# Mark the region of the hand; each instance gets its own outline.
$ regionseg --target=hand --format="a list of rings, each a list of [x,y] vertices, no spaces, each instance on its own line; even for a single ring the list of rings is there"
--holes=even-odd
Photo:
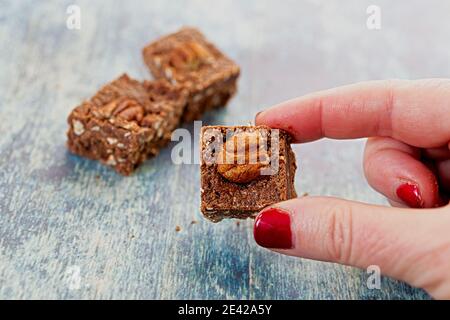
[[[339,139],[370,137],[367,141],[364,158],[364,169],[367,180],[372,187],[386,196],[394,208],[372,205],[326,197],[305,197],[282,202],[262,211],[255,220],[254,235],[257,243],[280,253],[318,260],[334,262],[361,268],[376,264],[384,274],[424,289],[435,298],[450,298],[450,206],[448,202],[450,191],[450,80],[432,79],[428,80],[407,81],[397,80],[368,82],[346,86],[311,94],[282,103],[258,114],[256,118],[256,125],[266,125],[288,131],[297,143],[312,141],[325,137]]]

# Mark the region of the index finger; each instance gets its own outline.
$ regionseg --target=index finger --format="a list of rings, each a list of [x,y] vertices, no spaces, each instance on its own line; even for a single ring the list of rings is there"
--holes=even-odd
[[[426,79],[424,80],[389,80],[364,82],[335,88],[310,94],[281,103],[258,114],[256,118],[256,125],[267,125],[274,128],[284,129],[291,134],[296,142],[306,142],[315,140],[325,137],[339,139],[347,139],[380,136],[389,136],[413,146],[427,148],[439,147],[448,144],[450,140],[450,79]]]

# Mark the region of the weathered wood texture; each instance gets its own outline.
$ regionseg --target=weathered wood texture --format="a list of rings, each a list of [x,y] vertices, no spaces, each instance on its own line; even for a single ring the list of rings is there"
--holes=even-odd
[[[429,298],[424,292],[389,279],[383,279],[381,290],[366,289],[367,273],[347,267],[280,256],[258,247],[253,241],[251,220],[238,225],[233,221],[212,224],[204,220],[199,213],[199,168],[195,165],[173,166],[168,148],[158,157],[149,161],[133,176],[124,178],[96,163],[68,154],[65,147],[66,118],[71,108],[90,95],[102,84],[125,71],[138,79],[150,78],[139,53],[144,44],[158,36],[175,30],[184,24],[197,26],[243,67],[238,93],[227,109],[206,116],[208,123],[244,124],[253,119],[254,114],[265,106],[312,91],[362,80],[397,77],[404,78],[446,76],[450,74],[449,53],[450,1],[376,1],[382,10],[382,29],[370,32],[366,26],[366,7],[374,1],[236,1],[2,1],[0,5],[0,259],[0,298],[278,298],[298,299],[321,298]],[[385,204],[383,198],[368,187],[361,168],[363,140],[339,142],[325,140],[295,147],[300,163],[296,185],[299,193],[308,192],[313,195],[331,195],[373,203]],[[66,29],[66,7],[74,3],[81,7],[81,30]]]

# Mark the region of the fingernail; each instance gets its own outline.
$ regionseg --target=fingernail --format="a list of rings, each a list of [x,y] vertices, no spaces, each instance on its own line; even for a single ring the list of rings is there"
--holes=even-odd
[[[258,116],[259,116],[265,111],[260,111],[256,113],[255,118],[255,123],[257,123]]]
[[[286,212],[277,208],[270,208],[261,212],[256,218],[254,226],[254,237],[256,242],[261,246],[266,248],[289,249],[293,248],[291,228],[291,222],[290,215]]]
[[[410,207],[413,208],[423,208],[424,204],[421,195],[420,191],[417,185],[409,183],[404,183],[398,187],[396,192],[398,197],[406,204]]]

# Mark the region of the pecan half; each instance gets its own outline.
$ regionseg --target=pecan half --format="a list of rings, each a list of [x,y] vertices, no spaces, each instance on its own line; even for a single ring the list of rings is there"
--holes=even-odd
[[[124,97],[116,99],[103,106],[94,112],[95,115],[104,118],[109,119],[112,117],[117,117],[127,121],[135,121],[139,122],[143,119],[144,115],[144,109],[135,99]]]
[[[112,115],[117,106],[117,100],[114,100],[92,112],[98,117],[104,118],[107,119],[111,118]]]
[[[175,47],[171,53],[169,60],[170,65],[178,69],[189,70],[191,71],[196,70],[203,64],[209,63],[212,58],[212,55],[205,47],[198,43],[193,41],[188,41],[181,44]]]
[[[261,176],[261,170],[268,167],[270,163],[270,159],[265,145],[266,141],[258,132],[241,132],[231,137],[222,147],[217,156],[217,170],[223,177],[232,182],[239,183],[247,183],[252,181]]]
[[[135,120],[139,123],[143,118],[144,114],[144,110],[142,106],[138,105],[134,105],[132,106],[127,108],[117,113],[117,117],[119,117],[127,121],[131,121]]]

